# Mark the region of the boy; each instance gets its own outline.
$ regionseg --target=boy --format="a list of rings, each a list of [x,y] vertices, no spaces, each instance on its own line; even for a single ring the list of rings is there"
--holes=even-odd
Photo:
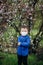
[[[18,61],[18,65],[21,65],[22,63],[22,61],[24,65],[29,65],[27,63],[27,59],[29,51],[28,49],[30,45],[30,37],[28,35],[28,27],[25,25],[21,27],[21,31],[20,32],[21,36],[18,37],[18,44],[17,53]]]

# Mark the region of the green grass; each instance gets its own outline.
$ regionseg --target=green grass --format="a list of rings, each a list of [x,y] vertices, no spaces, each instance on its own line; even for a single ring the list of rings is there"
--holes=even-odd
[[[0,60],[0,65],[17,65],[17,55],[15,54],[1,53],[0,54],[1,56],[5,56],[3,57],[5,58]],[[38,62],[40,61],[37,61],[37,59],[36,55],[32,54],[33,55],[29,55],[28,58],[28,65],[43,65],[43,62],[42,61]]]
[[[2,54],[4,57],[4,59],[2,59],[2,65],[17,65],[17,56],[14,54],[2,53]],[[0,65],[1,65],[1,64],[0,63]]]

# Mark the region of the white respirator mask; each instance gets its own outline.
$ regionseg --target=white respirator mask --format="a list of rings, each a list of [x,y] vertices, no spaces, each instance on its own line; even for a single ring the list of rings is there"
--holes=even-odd
[[[21,32],[22,37],[23,36],[25,36],[29,33],[27,32]]]

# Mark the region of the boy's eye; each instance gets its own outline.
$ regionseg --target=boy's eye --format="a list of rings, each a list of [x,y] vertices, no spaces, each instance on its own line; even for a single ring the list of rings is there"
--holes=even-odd
[[[24,31],[25,30],[21,31],[24,32]]]
[[[26,30],[23,32],[28,32]]]

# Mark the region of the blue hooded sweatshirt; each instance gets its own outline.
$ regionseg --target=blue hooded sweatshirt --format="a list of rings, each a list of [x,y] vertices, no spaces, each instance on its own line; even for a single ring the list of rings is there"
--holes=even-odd
[[[30,38],[27,34],[26,36],[19,36],[18,39],[18,44],[20,41],[20,44],[17,48],[17,54],[20,55],[24,56],[28,55],[29,51],[29,49],[28,49],[30,45]]]

